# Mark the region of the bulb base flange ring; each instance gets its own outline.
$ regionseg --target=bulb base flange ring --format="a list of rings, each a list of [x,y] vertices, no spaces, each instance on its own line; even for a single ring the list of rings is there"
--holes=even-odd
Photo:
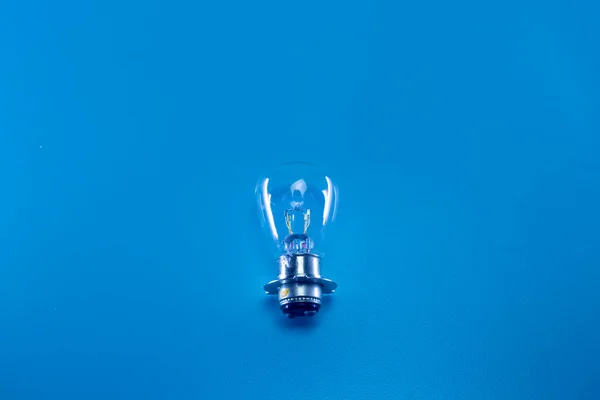
[[[310,316],[314,315],[319,311],[321,303],[321,294],[333,294],[338,285],[334,282],[320,276],[320,257],[310,254],[298,254],[300,255],[283,256],[279,258],[280,273],[278,278],[268,283],[263,287],[266,293],[271,295],[278,294],[280,306],[282,310],[288,317],[292,318],[300,316]]]

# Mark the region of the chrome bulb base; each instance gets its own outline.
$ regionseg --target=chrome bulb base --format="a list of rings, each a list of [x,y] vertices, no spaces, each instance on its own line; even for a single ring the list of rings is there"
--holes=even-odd
[[[305,316],[313,316],[320,310],[322,295],[334,293],[337,287],[336,283],[328,279],[322,278],[320,274],[320,258],[313,254],[307,253],[303,254],[284,255],[279,258],[279,266],[280,272],[278,278],[268,283],[263,287],[266,293],[272,295],[277,294],[279,299],[279,304],[282,312],[290,318]]]

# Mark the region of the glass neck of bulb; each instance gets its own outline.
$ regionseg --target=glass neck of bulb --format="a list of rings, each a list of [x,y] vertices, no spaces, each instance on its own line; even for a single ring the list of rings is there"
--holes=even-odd
[[[308,236],[304,234],[291,234],[285,238],[284,244],[285,252],[290,255],[297,254],[305,254],[310,253],[313,247],[313,243],[312,239]]]

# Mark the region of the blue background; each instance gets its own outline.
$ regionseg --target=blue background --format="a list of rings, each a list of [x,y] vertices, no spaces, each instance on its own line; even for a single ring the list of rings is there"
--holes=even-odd
[[[600,203],[600,68],[598,6],[594,1],[429,1],[417,2],[332,2],[2,1],[0,15],[0,399],[600,399],[599,283]],[[316,319],[293,323],[281,317],[273,298],[264,297],[261,286],[276,274],[253,213],[255,179],[273,165],[294,160],[320,164],[340,186],[339,223],[323,271],[341,286]]]

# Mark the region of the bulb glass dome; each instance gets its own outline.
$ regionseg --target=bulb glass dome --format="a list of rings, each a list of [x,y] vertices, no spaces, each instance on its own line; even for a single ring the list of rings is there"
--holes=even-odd
[[[331,178],[320,171],[316,167],[306,164],[288,164],[274,170],[257,183],[256,194],[263,227],[266,233],[273,241],[274,256],[304,254],[311,253],[322,257],[325,249],[325,234],[328,227],[335,219],[336,214],[338,191]]]

